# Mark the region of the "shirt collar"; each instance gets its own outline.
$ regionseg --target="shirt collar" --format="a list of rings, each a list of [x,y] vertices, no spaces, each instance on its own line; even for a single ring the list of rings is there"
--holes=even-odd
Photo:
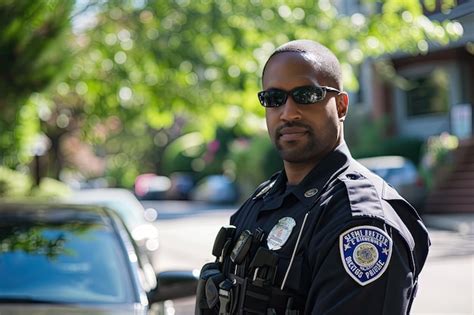
[[[308,206],[315,202],[324,189],[327,182],[328,182],[347,168],[352,158],[351,154],[345,142],[344,141],[318,163],[305,177],[299,184],[288,191],[286,189],[287,178],[285,172],[283,171],[279,174],[273,187],[265,197],[265,209],[274,209],[279,207],[283,203],[283,199],[290,193],[294,195],[304,204]]]

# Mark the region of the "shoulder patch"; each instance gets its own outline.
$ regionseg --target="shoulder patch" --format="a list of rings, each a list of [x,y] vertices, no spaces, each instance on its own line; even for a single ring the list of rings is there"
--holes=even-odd
[[[364,286],[378,279],[385,271],[389,264],[392,252],[392,239],[388,236],[386,232],[379,228],[372,226],[367,225],[363,226],[356,226],[342,233],[339,238],[339,244],[342,263],[346,272],[359,284]]]

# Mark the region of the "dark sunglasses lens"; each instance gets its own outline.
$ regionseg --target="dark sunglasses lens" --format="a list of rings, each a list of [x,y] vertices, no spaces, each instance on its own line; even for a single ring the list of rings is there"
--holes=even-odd
[[[321,88],[316,86],[312,87],[308,86],[309,87],[301,87],[296,89],[292,91],[292,96],[295,101],[296,102],[300,104],[312,104],[324,99],[325,93],[325,91]]]
[[[286,92],[279,90],[270,90],[266,91],[263,91],[258,94],[260,102],[264,107],[278,107],[284,104],[286,100]]]

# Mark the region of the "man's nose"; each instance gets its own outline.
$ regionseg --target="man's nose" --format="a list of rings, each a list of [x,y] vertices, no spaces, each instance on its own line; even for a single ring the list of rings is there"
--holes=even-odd
[[[282,109],[280,117],[283,120],[288,121],[292,121],[301,119],[301,112],[298,104],[290,97],[288,97],[285,103],[285,104],[282,105]]]

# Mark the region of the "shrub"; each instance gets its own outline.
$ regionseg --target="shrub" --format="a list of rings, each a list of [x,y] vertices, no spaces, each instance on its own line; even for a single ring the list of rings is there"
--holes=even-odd
[[[20,197],[27,196],[31,190],[32,186],[32,182],[30,178],[25,174],[10,169],[2,166],[0,166],[0,198],[15,197]]]
[[[5,199],[19,199],[27,197],[27,198],[46,199],[48,200],[61,197],[69,193],[70,191],[67,185],[61,182],[51,178],[42,178],[39,186],[34,187],[31,178],[26,174],[0,166],[0,198]]]
[[[39,198],[44,199],[49,199],[47,200],[63,197],[71,193],[71,191],[69,187],[63,183],[57,180],[50,178],[42,178],[39,186],[35,187],[31,190],[31,197]]]
[[[252,193],[258,185],[269,178],[272,174],[281,169],[283,165],[278,153],[274,148],[266,133],[264,134],[258,135],[250,139],[239,139],[234,142],[230,149],[229,158],[235,162],[236,172],[236,180],[243,195],[246,196]]]
[[[422,149],[423,153],[420,165],[420,171],[427,185],[428,189],[431,189],[436,186],[438,182],[442,181],[445,176],[449,173],[453,166],[453,152],[459,145],[459,141],[457,137],[446,132],[439,135],[429,137]]]
[[[421,157],[421,153],[424,142],[423,140],[417,138],[403,137],[393,137],[380,140],[380,142],[368,149],[364,148],[360,148],[356,146],[352,147],[351,146],[353,157],[358,158],[386,155],[399,155],[407,158],[414,162],[416,166],[419,164]]]

